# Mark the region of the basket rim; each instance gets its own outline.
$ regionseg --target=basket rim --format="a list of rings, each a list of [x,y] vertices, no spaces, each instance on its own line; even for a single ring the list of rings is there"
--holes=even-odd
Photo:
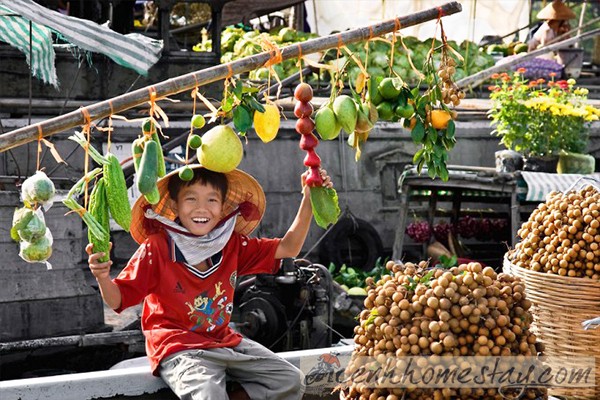
[[[600,282],[589,278],[579,277],[571,277],[554,274],[544,273],[524,268],[512,263],[508,258],[508,252],[504,256],[503,265],[510,270],[514,270],[518,273],[539,280],[541,279],[548,280],[553,283],[582,287],[587,287],[595,289],[600,292]]]

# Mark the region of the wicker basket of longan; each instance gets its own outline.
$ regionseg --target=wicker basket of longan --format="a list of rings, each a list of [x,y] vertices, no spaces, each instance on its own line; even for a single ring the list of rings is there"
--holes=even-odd
[[[532,303],[531,312],[533,316],[532,330],[544,345],[546,357],[561,359],[561,365],[568,366],[565,358],[573,359],[571,367],[592,366],[600,361],[600,329],[583,330],[582,322],[600,316],[600,190],[593,184],[563,192],[551,192],[546,201],[538,206],[518,231],[521,241],[505,256],[504,271],[519,277],[525,284],[525,293]],[[600,362],[595,369],[595,386],[584,388],[564,387],[550,389],[549,394],[578,398],[600,399]]]

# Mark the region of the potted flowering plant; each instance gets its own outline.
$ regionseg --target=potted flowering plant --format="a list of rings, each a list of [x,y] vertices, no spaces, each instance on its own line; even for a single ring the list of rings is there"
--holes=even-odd
[[[548,169],[555,173],[560,153],[582,153],[587,149],[589,124],[600,117],[600,110],[587,103],[588,89],[577,87],[574,79],[555,81],[553,75],[550,81],[540,79],[528,81],[523,76],[525,70],[520,68],[511,76],[506,73],[493,75],[496,84],[490,87],[492,104],[489,115],[495,128],[491,133],[501,137],[501,143],[508,149],[522,154],[525,160],[524,170],[537,170]]]

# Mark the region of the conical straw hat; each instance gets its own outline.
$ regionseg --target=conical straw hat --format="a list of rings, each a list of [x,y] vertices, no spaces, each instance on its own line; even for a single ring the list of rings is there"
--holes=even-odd
[[[537,18],[544,20],[566,20],[576,18],[575,13],[560,0],[554,0],[553,2],[547,5],[537,14]]]
[[[253,231],[260,222],[265,211],[266,205],[265,195],[261,186],[253,177],[238,169],[224,174],[227,178],[228,184],[228,189],[224,203],[224,215],[233,212],[240,204],[245,203],[247,212],[237,216],[235,228],[236,232],[247,235]],[[168,184],[170,179],[178,179],[179,168],[159,180],[157,184],[160,195],[160,201],[155,205],[150,205],[143,195],[138,198],[132,209],[132,223],[129,231],[135,241],[140,244],[152,233],[145,221],[144,213],[148,205],[157,213],[174,221],[175,213],[170,207]],[[189,165],[193,170],[202,168],[201,164]]]

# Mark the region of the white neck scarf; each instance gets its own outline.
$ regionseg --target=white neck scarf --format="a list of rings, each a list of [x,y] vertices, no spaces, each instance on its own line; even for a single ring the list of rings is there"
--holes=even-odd
[[[207,234],[202,236],[195,236],[184,227],[173,221],[158,214],[149,208],[145,213],[146,218],[156,220],[165,226],[165,230],[175,243],[185,258],[187,263],[194,266],[216,254],[222,250],[230,238],[235,228],[236,218],[230,218]]]

